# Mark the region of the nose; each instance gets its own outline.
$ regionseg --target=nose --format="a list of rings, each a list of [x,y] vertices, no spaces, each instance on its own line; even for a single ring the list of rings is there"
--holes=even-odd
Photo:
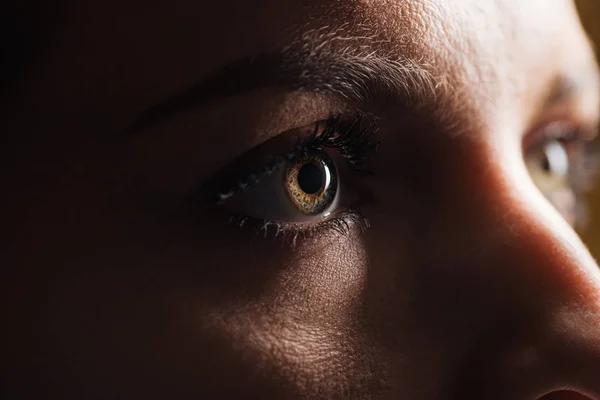
[[[600,400],[600,271],[595,261],[572,229],[540,195],[532,192],[532,195],[506,196],[502,209],[511,209],[508,215],[495,219],[495,231],[501,245],[488,254],[494,275],[490,295],[499,300],[495,309],[497,315],[486,329],[486,336],[469,376],[477,386],[478,398],[493,399],[587,398]]]
[[[373,263],[370,286],[377,289],[376,300],[389,294],[387,321],[395,321],[397,309],[403,312],[405,303],[414,309],[415,319],[428,339],[434,337],[426,346],[451,363],[452,392],[458,400],[481,399],[574,399],[600,400],[600,269],[576,233],[528,179],[526,167],[517,168],[513,159],[490,151],[473,141],[450,138],[445,141],[425,141],[426,152],[417,145],[403,148],[419,148],[418,164],[401,146],[382,149],[381,155],[401,154],[395,158],[396,169],[376,184],[385,185],[387,197],[381,199],[381,209],[394,211],[372,215],[373,230],[385,233],[386,240],[372,240],[367,243],[381,254],[402,255]],[[415,209],[414,216],[397,210]],[[400,297],[402,306],[394,307]],[[375,300],[373,308],[381,306]]]

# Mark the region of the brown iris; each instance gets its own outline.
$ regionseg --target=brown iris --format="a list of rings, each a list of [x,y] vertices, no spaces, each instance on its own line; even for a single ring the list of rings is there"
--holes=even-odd
[[[287,167],[284,184],[289,197],[298,210],[307,215],[315,215],[323,212],[329,208],[333,202],[335,198],[337,190],[337,174],[333,160],[324,152],[316,152],[318,153],[303,156],[295,160]]]

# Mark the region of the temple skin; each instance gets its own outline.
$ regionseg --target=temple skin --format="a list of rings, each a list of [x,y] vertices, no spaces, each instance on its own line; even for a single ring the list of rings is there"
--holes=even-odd
[[[5,132],[0,214],[3,249],[0,256],[1,319],[0,368],[2,398],[125,399],[267,398],[448,399],[537,399],[552,392],[568,390],[600,400],[600,269],[572,228],[534,185],[523,162],[522,142],[541,125],[559,118],[590,128],[598,123],[599,98],[597,65],[571,0],[271,0],[215,2],[204,1],[66,0],[17,8],[25,29],[34,27],[24,64],[11,78],[0,113],[0,131]],[[361,210],[371,225],[365,230],[326,233],[292,247],[228,224],[212,204],[188,201],[195,187],[211,179],[235,158],[283,133],[356,107],[379,117],[381,145],[372,161],[373,174],[362,182],[373,197]]]

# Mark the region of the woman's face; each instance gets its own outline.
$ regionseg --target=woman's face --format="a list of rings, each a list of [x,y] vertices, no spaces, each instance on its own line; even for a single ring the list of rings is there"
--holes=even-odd
[[[8,246],[1,279],[3,332],[0,362],[4,391],[12,398],[142,399],[267,398],[534,399],[567,388],[600,400],[600,269],[572,229],[582,211],[578,196],[591,162],[584,143],[593,136],[600,108],[597,66],[570,0],[402,0],[116,1],[71,1],[38,16],[39,45],[30,65],[14,82],[1,120],[11,142],[2,211]]]

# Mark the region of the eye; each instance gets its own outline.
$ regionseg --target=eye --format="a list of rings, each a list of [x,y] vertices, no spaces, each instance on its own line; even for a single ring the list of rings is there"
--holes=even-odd
[[[584,208],[584,203],[580,196],[588,184],[592,181],[593,169],[591,165],[596,158],[594,154],[588,150],[588,144],[585,138],[590,136],[580,131],[573,125],[567,122],[554,122],[544,127],[533,135],[534,141],[525,150],[525,162],[532,180],[548,200],[552,203],[568,222],[574,225],[582,221],[578,221]]]
[[[218,191],[220,205],[230,212],[242,226],[251,221],[261,229],[273,226],[277,233],[281,231],[293,231],[294,235],[310,233],[332,227],[347,229],[354,222],[361,220],[358,208],[361,202],[356,183],[359,175],[365,175],[369,159],[369,154],[378,144],[371,139],[375,131],[375,125],[372,118],[363,114],[358,114],[347,117],[336,116],[309,126],[284,133],[250,152],[255,157],[247,156],[235,162],[234,183],[225,185],[227,189]],[[297,144],[282,154],[270,154],[274,148],[281,148],[277,142],[289,143],[295,137]],[[244,158],[249,158],[256,164],[256,155],[264,160],[258,169],[246,167]]]
[[[338,169],[335,162],[326,150],[316,150],[306,154],[281,161],[250,182],[242,184],[241,188],[223,203],[234,212],[248,217],[286,223],[300,223],[313,222],[326,217],[334,212],[339,201],[340,197]]]
[[[526,153],[526,164],[530,174],[539,189],[545,193],[552,190],[568,187],[568,175],[570,167],[569,155],[564,143],[556,139],[548,139],[543,142],[535,146]]]

